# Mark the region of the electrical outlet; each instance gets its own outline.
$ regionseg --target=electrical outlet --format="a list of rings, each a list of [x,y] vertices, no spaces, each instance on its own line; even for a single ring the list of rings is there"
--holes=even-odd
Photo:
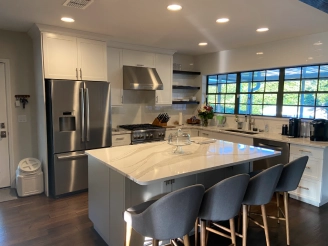
[[[27,120],[26,115],[18,115],[18,122],[27,122]]]
[[[20,107],[20,100],[16,100],[15,102],[15,106],[18,107]]]

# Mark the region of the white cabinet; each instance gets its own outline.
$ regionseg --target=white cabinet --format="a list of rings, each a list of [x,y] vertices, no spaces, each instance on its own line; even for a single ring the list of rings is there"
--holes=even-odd
[[[172,68],[173,58],[171,55],[157,54],[155,56],[155,66],[161,80],[163,84],[163,90],[156,90],[155,95],[155,104],[158,105],[171,105],[172,103]]]
[[[309,156],[309,159],[300,182],[297,189],[291,192],[290,193],[291,197],[319,207],[320,206],[328,202],[328,181],[327,166],[325,165],[328,159],[327,153],[327,149],[318,148],[291,144],[290,147],[290,162],[302,156]]]
[[[154,53],[143,52],[139,51],[131,50],[123,50],[123,65],[132,66],[150,67],[153,68],[155,67],[155,57]]]
[[[107,68],[108,80],[111,84],[111,105],[114,106],[122,106],[123,102],[123,80],[122,59],[122,49],[110,48],[109,46],[107,49]]]
[[[104,42],[79,38],[49,33],[43,33],[43,46],[44,68],[44,78],[61,79],[65,79],[99,81],[107,81],[107,62],[106,43]]]
[[[127,145],[130,145],[131,143],[131,134],[118,134],[116,135],[112,135],[112,147]]]

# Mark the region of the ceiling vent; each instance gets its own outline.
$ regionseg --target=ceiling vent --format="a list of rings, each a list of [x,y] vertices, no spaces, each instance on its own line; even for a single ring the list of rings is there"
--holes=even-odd
[[[62,5],[64,6],[71,7],[79,9],[84,9],[88,7],[93,1],[94,3],[94,0],[68,0]]]
[[[299,0],[302,2],[309,5],[326,13],[328,13],[328,0]]]

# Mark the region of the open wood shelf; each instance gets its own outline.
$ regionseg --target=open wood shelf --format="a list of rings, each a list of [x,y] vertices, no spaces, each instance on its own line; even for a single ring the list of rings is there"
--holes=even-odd
[[[174,70],[173,69],[173,74],[177,74],[192,75],[199,75],[202,73],[200,72],[188,71]]]
[[[194,86],[186,86],[174,85],[173,84],[172,89],[188,89],[193,90],[200,89],[200,87]]]
[[[199,104],[199,101],[172,101],[172,104]]]

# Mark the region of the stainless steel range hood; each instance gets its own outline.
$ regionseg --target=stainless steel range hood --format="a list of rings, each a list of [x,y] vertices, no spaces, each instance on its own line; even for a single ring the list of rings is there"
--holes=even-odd
[[[132,66],[123,66],[123,89],[128,90],[163,90],[163,84],[155,68],[138,67]]]

